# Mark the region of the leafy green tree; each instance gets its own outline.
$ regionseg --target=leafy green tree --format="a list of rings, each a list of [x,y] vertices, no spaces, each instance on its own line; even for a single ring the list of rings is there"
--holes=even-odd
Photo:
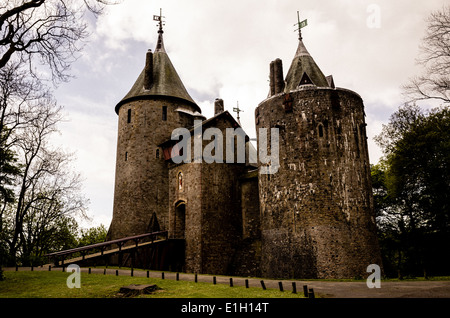
[[[378,211],[378,225],[380,229],[382,245],[389,249],[390,258],[396,258],[396,268],[412,275],[419,275],[422,271],[438,273],[449,272],[442,264],[448,262],[450,253],[450,182],[448,178],[450,171],[450,111],[448,107],[439,108],[426,113],[415,105],[405,105],[392,115],[389,124],[384,126],[382,133],[375,139],[384,151],[384,157],[379,165],[372,167],[372,176],[374,180],[375,207]]]
[[[94,244],[103,242],[106,240],[107,230],[103,224],[97,227],[92,227],[88,229],[81,230],[80,236],[78,240],[78,246],[81,246],[80,247]]]

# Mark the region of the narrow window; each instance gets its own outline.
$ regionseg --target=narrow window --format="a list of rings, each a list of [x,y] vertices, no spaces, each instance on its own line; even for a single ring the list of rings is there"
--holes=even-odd
[[[129,160],[128,159],[128,152],[125,152],[125,161]]]
[[[319,137],[323,137],[323,126],[321,125],[320,124],[318,128],[319,132]]]
[[[179,172],[178,177],[178,189],[181,190],[183,189],[183,176],[182,172]]]
[[[165,121],[167,120],[167,106],[162,106],[162,120]]]
[[[130,123],[131,121],[131,109],[128,109],[127,118],[127,123]]]
[[[156,159],[159,159],[160,157],[160,151],[158,147],[156,150]]]

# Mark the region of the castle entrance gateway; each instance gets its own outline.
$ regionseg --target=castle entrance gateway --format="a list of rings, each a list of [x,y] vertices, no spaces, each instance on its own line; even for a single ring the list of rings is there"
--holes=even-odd
[[[173,224],[174,232],[174,237],[172,238],[179,239],[184,239],[185,237],[185,230],[186,208],[186,202],[184,201],[178,201],[175,205],[175,211]]]

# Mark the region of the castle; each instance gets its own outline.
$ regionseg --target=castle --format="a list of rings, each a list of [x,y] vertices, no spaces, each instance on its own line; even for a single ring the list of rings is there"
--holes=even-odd
[[[128,93],[115,107],[118,118],[118,135],[113,215],[107,239],[115,239],[154,231],[167,230],[170,238],[178,242],[178,247],[169,250],[186,272],[281,278],[342,278],[363,277],[369,264],[382,264],[376,234],[363,100],[356,92],[334,86],[333,77],[324,75],[304,45],[300,30],[298,48],[285,78],[281,59],[277,59],[270,63],[270,85],[268,97],[255,108],[256,131],[265,128],[269,135],[274,127],[277,131],[278,167],[275,173],[261,173],[267,163],[250,159],[253,149],[246,135],[236,135],[232,143],[239,149],[239,138],[243,138],[245,146],[245,160],[222,161],[200,156],[213,146],[215,154],[228,155],[212,136],[206,138],[203,134],[209,127],[224,137],[231,127],[235,130],[241,126],[225,108],[222,99],[216,99],[214,116],[206,120],[199,107],[188,93],[169,58],[163,43],[163,29],[160,15],[156,50],[146,52],[145,66]],[[181,127],[191,135],[188,146],[201,145],[200,152],[180,147],[179,138],[173,138],[172,133]],[[259,150],[264,145],[270,154],[275,139],[269,137],[264,144],[258,139]],[[173,160],[180,156],[191,160]],[[235,151],[233,159],[240,155]]]

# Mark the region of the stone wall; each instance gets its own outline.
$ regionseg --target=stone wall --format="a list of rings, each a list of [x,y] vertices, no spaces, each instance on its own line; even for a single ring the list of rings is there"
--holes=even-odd
[[[261,258],[261,239],[259,199],[258,182],[258,171],[257,170],[244,174],[240,179],[240,187],[242,222],[242,237],[240,241],[236,242],[236,251],[235,256],[232,262],[232,267],[231,272],[235,275],[242,276],[257,277],[261,276],[260,266]]]
[[[255,110],[257,128],[279,128],[280,154],[280,168],[276,174],[259,176],[259,186],[261,217],[262,255],[261,268],[263,276],[286,278],[338,278],[363,276],[368,265],[372,263],[381,264],[377,241],[371,189],[370,170],[366,138],[363,103],[359,95],[348,90],[310,87],[285,94],[279,94],[265,100]]]
[[[191,272],[215,274],[230,274],[232,261],[236,256],[236,249],[241,241],[242,235],[241,191],[239,179],[246,169],[245,164],[231,163],[207,163],[203,161],[199,163],[194,162],[194,138],[192,138],[191,163],[175,164],[171,161],[169,172],[169,188],[170,220],[169,232],[172,237],[176,237],[179,233],[176,220],[179,213],[177,206],[185,203],[185,227],[184,236],[186,244],[186,262],[185,267],[187,272]],[[222,131],[225,143],[226,128],[231,128],[233,123],[228,120],[225,114],[202,128],[217,128]],[[202,149],[213,141],[210,140],[202,140]],[[180,173],[183,181],[180,188]],[[226,150],[224,145],[224,161]]]
[[[202,273],[202,235],[201,231],[202,227],[202,208],[201,204],[202,192],[202,173],[201,164],[190,164],[184,164],[176,165],[172,164],[169,173],[169,238],[185,238],[185,271]],[[177,212],[178,208],[184,204],[185,206],[184,222],[185,226],[184,231],[177,228],[177,223],[183,222],[180,218],[184,217]],[[179,186],[179,175],[181,173],[183,182],[181,190]]]

